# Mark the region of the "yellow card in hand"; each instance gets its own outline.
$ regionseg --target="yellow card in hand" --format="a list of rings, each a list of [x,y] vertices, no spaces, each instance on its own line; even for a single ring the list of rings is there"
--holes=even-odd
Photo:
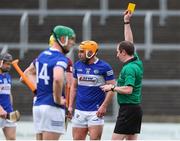
[[[128,10],[132,12],[130,13],[133,13],[135,9],[136,4],[132,3],[129,3],[128,6]]]

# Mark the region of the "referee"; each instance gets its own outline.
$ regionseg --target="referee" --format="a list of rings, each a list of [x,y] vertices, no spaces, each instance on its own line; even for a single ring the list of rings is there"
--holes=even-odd
[[[142,110],[140,105],[141,103],[141,91],[142,87],[143,69],[143,65],[137,54],[134,48],[132,31],[130,25],[130,20],[132,15],[130,11],[126,10],[124,13],[124,31],[125,41],[120,42],[117,47],[117,56],[120,61],[123,62],[123,66],[121,71],[117,80],[117,86],[115,85],[105,85],[100,87],[104,91],[112,91],[117,92],[117,97],[118,103],[120,107],[115,127],[114,132],[112,136],[112,140],[137,140],[137,134],[139,134],[141,129],[142,115]]]

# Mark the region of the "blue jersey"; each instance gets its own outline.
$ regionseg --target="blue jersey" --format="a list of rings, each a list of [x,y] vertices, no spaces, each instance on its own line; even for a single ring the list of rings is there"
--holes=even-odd
[[[53,94],[53,71],[54,67],[62,67],[65,71],[66,69],[68,64],[68,60],[67,57],[63,56],[65,55],[59,52],[59,51],[55,49],[49,48],[41,53],[35,61],[36,72],[37,79],[36,77],[37,83],[37,92],[36,97],[37,97],[34,104],[35,106],[40,105],[49,105],[53,106],[62,107],[54,103]],[[61,94],[64,95],[64,94],[65,93]]]
[[[13,107],[12,107],[10,95],[11,95],[11,86],[12,80],[10,75],[8,74],[10,73],[3,73],[1,74],[0,75],[0,104],[7,113],[9,113],[13,111]]]
[[[81,61],[77,61],[74,65],[74,69],[73,74],[74,78],[76,78],[78,82],[76,98],[76,109],[84,111],[97,111],[99,107],[100,107],[104,100],[106,95],[100,88],[100,86],[105,84],[106,81],[115,79],[114,78],[114,76],[113,71],[110,65],[104,61],[98,59],[95,63],[91,64],[86,64]]]

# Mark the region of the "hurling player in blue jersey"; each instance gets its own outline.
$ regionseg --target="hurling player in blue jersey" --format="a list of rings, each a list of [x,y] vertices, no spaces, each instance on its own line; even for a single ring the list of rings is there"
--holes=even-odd
[[[33,77],[36,76],[37,91],[36,91],[33,109],[33,117],[36,134],[36,140],[58,140],[65,131],[65,101],[63,88],[65,80],[65,72],[68,67],[69,59],[64,54],[68,53],[75,43],[75,34],[74,30],[66,26],[59,25],[53,28],[52,34],[55,41],[52,43],[51,47],[42,52],[25,71],[25,75],[32,79],[36,79]]]
[[[80,43],[78,55],[80,60],[75,63],[73,69],[73,80],[70,95],[70,99],[69,110],[72,114],[75,99],[76,99],[76,103],[74,115],[72,120],[73,126],[73,132],[72,130],[74,140],[85,140],[87,133],[89,133],[90,139],[91,140],[100,140],[102,135],[104,120],[104,116],[106,112],[107,107],[111,100],[113,96],[113,91],[109,91],[106,95],[100,88],[100,86],[106,84],[115,84],[114,76],[113,71],[110,65],[106,62],[98,58],[97,59],[98,44],[94,41],[84,41]]]
[[[7,116],[7,114],[12,112],[13,110],[12,102],[11,87],[11,77],[8,72],[9,72],[11,67],[12,57],[9,53],[5,53],[0,55],[0,128],[2,128],[4,134],[7,140],[15,140],[16,138],[16,123],[8,122],[10,121],[6,120]]]

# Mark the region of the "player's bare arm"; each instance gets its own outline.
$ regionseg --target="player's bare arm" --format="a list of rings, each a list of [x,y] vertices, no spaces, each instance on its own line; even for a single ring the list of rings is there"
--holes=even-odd
[[[28,79],[28,80],[32,82],[35,86],[36,88],[36,71],[35,67],[33,63],[31,63],[28,68],[24,71],[24,73]],[[22,77],[20,79],[23,83]]]
[[[106,95],[106,97],[104,101],[100,107],[97,112],[97,116],[100,117],[104,116],[106,112],[107,107],[111,101],[114,95],[115,94],[111,91],[108,91]],[[114,85],[115,84],[115,80],[108,80],[110,81],[106,81],[106,84],[110,85]]]
[[[72,114],[74,102],[75,101],[77,86],[78,82],[77,79],[73,78],[73,79],[70,92],[70,99],[68,111],[71,113],[69,114]]]
[[[62,98],[62,94],[64,82],[64,69],[61,67],[55,67],[53,71],[53,95],[54,101],[56,104],[63,105],[65,104],[65,99]]]
[[[7,115],[7,113],[0,104],[0,117],[5,119]]]

